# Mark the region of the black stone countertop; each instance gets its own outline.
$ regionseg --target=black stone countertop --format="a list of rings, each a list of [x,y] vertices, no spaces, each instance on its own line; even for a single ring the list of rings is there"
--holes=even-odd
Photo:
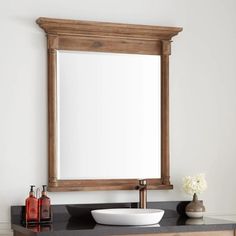
[[[176,232],[212,231],[232,230],[236,228],[236,222],[227,221],[225,220],[213,219],[205,217],[202,219],[190,219],[185,216],[183,210],[187,202],[153,202],[148,204],[148,208],[158,208],[166,210],[164,216],[159,225],[141,226],[109,226],[96,224],[89,212],[93,209],[111,208],[130,207],[136,207],[137,203],[99,204],[62,205],[53,205],[53,222],[51,225],[31,226],[26,227],[21,224],[21,218],[23,207],[21,206],[11,206],[11,213],[12,229],[20,233],[27,235],[34,235],[47,236],[51,235],[60,236],[100,236],[113,235],[144,234]]]

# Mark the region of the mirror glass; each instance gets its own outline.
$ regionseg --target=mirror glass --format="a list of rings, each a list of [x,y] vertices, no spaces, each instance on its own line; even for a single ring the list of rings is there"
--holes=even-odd
[[[57,155],[58,179],[66,180],[77,179],[120,179],[161,178],[160,125],[160,56],[154,55],[148,55],[70,51],[59,51],[57,53],[57,92],[58,146]]]

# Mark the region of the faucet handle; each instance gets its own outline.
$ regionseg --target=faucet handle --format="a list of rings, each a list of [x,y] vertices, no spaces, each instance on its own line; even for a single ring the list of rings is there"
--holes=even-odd
[[[139,179],[138,182],[139,180],[139,184],[134,188],[137,190],[146,189],[147,187],[147,181],[144,179]]]
[[[146,186],[147,184],[147,180],[145,179],[139,179],[139,185],[142,186]]]

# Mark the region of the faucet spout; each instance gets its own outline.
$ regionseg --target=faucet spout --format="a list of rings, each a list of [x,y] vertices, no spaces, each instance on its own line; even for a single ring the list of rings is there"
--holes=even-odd
[[[139,191],[139,208],[144,208],[144,210],[147,206],[147,181],[145,180],[139,180],[139,186],[138,184],[137,188]]]

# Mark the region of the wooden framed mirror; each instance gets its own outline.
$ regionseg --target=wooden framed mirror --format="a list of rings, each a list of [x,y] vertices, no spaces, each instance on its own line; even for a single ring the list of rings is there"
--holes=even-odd
[[[96,22],[42,18],[38,18],[37,23],[46,32],[48,49],[48,160],[49,172],[48,185],[50,191],[105,190],[131,190],[136,188],[139,179],[147,179],[148,189],[171,189],[169,161],[169,57],[171,53],[171,39],[180,32],[182,28]]]

